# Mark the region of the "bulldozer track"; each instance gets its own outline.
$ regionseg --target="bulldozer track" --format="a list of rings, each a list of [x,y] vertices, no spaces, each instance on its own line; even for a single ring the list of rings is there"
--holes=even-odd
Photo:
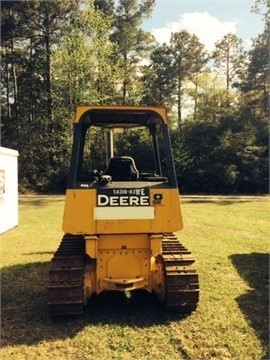
[[[195,310],[196,310],[199,299],[199,284],[197,271],[194,259],[190,251],[187,250],[179,241],[173,233],[164,234],[162,244],[162,255],[159,261],[163,262],[163,266],[165,281],[165,289],[166,305],[167,309],[183,313],[190,313]]]
[[[84,267],[87,262],[85,256],[85,244],[83,236],[65,234],[51,261],[51,267],[49,272],[48,293],[48,304],[51,317],[83,314],[84,308]],[[190,252],[182,245],[174,234],[164,234],[162,242],[162,253],[157,257],[156,261],[163,264],[165,294],[166,306],[168,310],[172,310],[181,313],[190,313],[196,309],[199,299],[199,287],[198,276],[195,264],[195,260]]]
[[[75,315],[83,313],[84,301],[83,291],[84,275],[84,258],[85,248],[83,236],[65,235],[60,244],[51,261],[51,267],[49,272],[48,295],[48,301],[50,316]]]

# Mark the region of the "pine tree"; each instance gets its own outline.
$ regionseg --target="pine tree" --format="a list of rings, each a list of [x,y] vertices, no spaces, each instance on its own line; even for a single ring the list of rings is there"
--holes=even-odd
[[[61,137],[59,137],[62,127],[60,123],[54,121],[52,94],[51,61],[51,55],[53,47],[57,46],[60,36],[71,23],[71,15],[77,8],[78,4],[71,1],[64,3],[59,1],[45,2],[36,0],[26,1],[15,2],[6,6],[1,15],[4,23],[9,23],[13,26],[7,26],[4,33],[5,39],[1,47],[2,51],[5,55],[5,81],[2,85],[2,91],[5,95],[6,101],[2,138],[4,146],[11,146],[19,150],[20,156],[19,169],[20,185],[37,189],[44,189],[49,183],[53,183],[52,177],[59,169],[59,146]]]
[[[138,81],[138,64],[140,61],[152,47],[153,37],[148,33],[142,30],[140,27],[144,20],[148,18],[152,12],[155,0],[143,0],[139,2],[138,0],[119,0],[117,7],[113,16],[113,32],[111,38],[116,45],[120,60],[119,65],[122,70],[122,96],[120,102],[129,103],[139,102],[133,94],[135,89],[134,86]]]
[[[177,88],[176,92],[178,113],[178,123],[180,126],[182,119],[182,111],[183,105],[184,87],[185,81],[193,79],[191,78],[200,71],[204,65],[206,60],[205,57],[204,45],[200,43],[199,39],[195,34],[191,34],[184,30],[177,33],[171,33],[170,46],[174,55],[174,65],[176,69],[176,78]]]
[[[223,37],[221,41],[217,42],[215,45],[215,50],[212,55],[214,62],[219,72],[222,71],[224,72],[226,87],[227,92],[232,88],[233,81],[237,81],[237,80],[244,68],[246,63],[247,54],[242,45],[242,40],[238,38],[235,34],[229,33]]]
[[[174,104],[174,99],[172,95],[175,93],[176,82],[175,79],[176,75],[175,71],[175,67],[173,64],[173,53],[171,49],[165,44],[161,46],[156,47],[150,56],[150,65],[144,66],[142,70],[143,74],[142,79],[144,83],[144,94],[142,98],[142,103],[147,105],[151,105],[166,106],[169,111]]]

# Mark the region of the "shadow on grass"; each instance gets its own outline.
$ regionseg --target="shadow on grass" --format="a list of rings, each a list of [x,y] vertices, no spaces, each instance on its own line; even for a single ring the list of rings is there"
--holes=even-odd
[[[20,206],[33,207],[44,207],[50,204],[52,204],[52,200],[54,202],[63,202],[63,200],[58,198],[44,198],[38,197],[36,198],[31,198],[19,199],[19,204]]]
[[[23,253],[21,254],[27,256],[40,255],[52,255],[53,257],[54,252],[52,251],[44,251],[40,252],[31,252]]]
[[[250,287],[250,290],[236,299],[237,302],[242,312],[259,337],[262,344],[265,350],[265,353],[263,359],[269,359],[269,254],[261,253],[253,253],[249,254],[236,254],[229,257],[239,274],[247,283]]]
[[[211,199],[207,200],[205,199],[197,200],[193,199],[195,200],[182,200],[182,203],[193,204],[214,204],[214,203],[218,205],[230,205],[234,204],[238,202],[245,202],[241,200],[238,201],[234,200],[233,201],[227,200],[214,199],[212,201]]]
[[[47,281],[50,264],[49,262],[37,262],[2,268],[2,303],[1,314],[2,318],[1,335],[1,343],[2,347],[8,346],[25,345],[32,345],[44,341],[54,341],[60,339],[72,338],[85,327],[90,325],[115,324],[137,327],[147,327],[158,324],[165,324],[171,321],[180,320],[185,317],[175,314],[169,314],[164,311],[161,305],[154,296],[145,292],[136,291],[130,299],[126,298],[123,293],[103,293],[92,298],[86,308],[85,312],[82,316],[51,319],[48,312],[47,302]]]
[[[133,292],[130,299],[126,298],[123,292],[105,292],[93,297],[90,301],[86,309],[87,316],[91,324],[115,324],[136,327],[141,327],[143,328],[155,325],[165,324],[171,321],[181,320],[187,317],[189,315],[178,314],[171,312],[166,312],[164,307],[153,294],[150,294],[146,291],[138,291]]]
[[[256,201],[265,201],[265,199],[264,198],[256,199],[252,198],[248,199],[249,198],[234,197],[236,198],[224,197],[220,198],[218,197],[214,197],[212,198],[208,198],[202,199],[196,198],[192,199],[188,199],[182,198],[181,202],[184,204],[214,204],[222,206],[227,205],[232,205],[238,203],[250,203]]]

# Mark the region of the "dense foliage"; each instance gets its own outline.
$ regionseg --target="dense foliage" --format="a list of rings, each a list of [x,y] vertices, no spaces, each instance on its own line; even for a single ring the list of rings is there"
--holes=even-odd
[[[268,165],[269,67],[269,12],[266,0],[256,0],[253,11],[264,13],[265,27],[264,32],[254,39],[249,51],[245,50],[241,39],[230,33],[218,42],[213,53],[208,53],[196,35],[183,31],[172,33],[169,45],[159,45],[151,34],[141,30],[142,23],[150,16],[155,4],[155,0],[95,0],[63,1],[20,0],[22,1],[1,1],[1,22],[2,38],[1,51],[2,61],[1,65],[2,77],[1,91],[2,99],[1,145],[19,150],[19,185],[21,191],[61,191],[65,186],[69,163],[74,112],[77,105],[86,104],[134,104],[167,106],[171,121],[172,143],[178,180],[182,192],[191,193],[264,193],[268,191]],[[140,133],[134,133],[128,146],[136,148],[136,152],[142,154],[147,150],[145,143],[139,144]],[[101,158],[105,154],[105,149],[94,149]]]

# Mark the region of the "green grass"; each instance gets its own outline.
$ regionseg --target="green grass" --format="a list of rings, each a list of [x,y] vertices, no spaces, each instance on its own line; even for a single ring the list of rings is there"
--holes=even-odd
[[[61,224],[64,199],[26,198],[20,200],[20,215],[19,226],[0,236],[2,259],[2,293],[1,359],[83,360],[138,359],[178,359],[195,360],[222,359],[251,360],[268,359],[269,312],[268,307],[268,262],[269,213],[269,197],[183,197],[182,204],[185,228],[177,234],[181,240],[192,252],[196,258],[200,279],[200,304],[196,312],[187,317],[165,313],[154,298],[144,293],[134,293],[129,301],[121,293],[103,294],[91,300],[84,316],[53,321],[49,317],[46,301],[46,286],[50,260],[62,237]]]

